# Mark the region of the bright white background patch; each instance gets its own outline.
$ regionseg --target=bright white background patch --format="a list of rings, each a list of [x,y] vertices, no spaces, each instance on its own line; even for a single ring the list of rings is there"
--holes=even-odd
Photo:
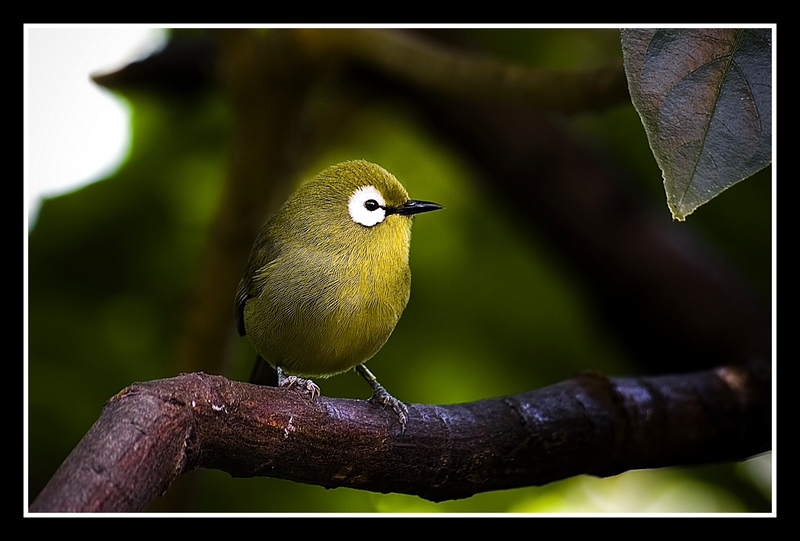
[[[359,188],[353,192],[349,200],[348,208],[350,216],[355,222],[365,226],[370,227],[379,223],[385,218],[385,202],[381,194],[375,187],[370,185]],[[365,203],[371,199],[378,203],[379,207],[373,210],[366,209]]]
[[[166,43],[166,31],[140,26],[75,26],[41,25],[25,27],[23,97],[24,125],[24,188],[29,230],[34,225],[41,197],[57,195],[102,178],[113,172],[127,155],[130,143],[130,111],[127,102],[91,81],[90,74],[112,71],[132,61],[146,56]]]

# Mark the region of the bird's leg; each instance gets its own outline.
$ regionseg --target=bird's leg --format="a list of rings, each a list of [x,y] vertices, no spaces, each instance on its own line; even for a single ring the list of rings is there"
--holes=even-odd
[[[285,376],[282,370],[279,366],[275,366],[278,378],[278,387],[299,387],[303,389],[313,398],[320,395],[320,389],[312,380],[298,377],[293,375]]]
[[[382,385],[378,382],[376,378],[364,364],[360,364],[355,367],[356,371],[368,382],[373,392],[370,401],[379,403],[392,408],[398,417],[401,425],[401,429],[404,431],[408,417],[408,410],[405,404],[388,393]]]

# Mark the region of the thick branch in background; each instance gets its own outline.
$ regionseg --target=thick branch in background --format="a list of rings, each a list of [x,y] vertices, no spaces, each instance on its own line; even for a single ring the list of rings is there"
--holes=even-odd
[[[415,33],[368,29],[331,30],[299,30],[298,42],[313,55],[361,62],[402,81],[430,92],[460,99],[467,98],[533,107],[564,113],[599,111],[629,101],[628,90],[622,63],[615,62],[592,68],[569,70],[552,70],[511,64],[487,55],[444,47]]]
[[[230,381],[220,376],[188,374],[165,380],[134,384],[108,401],[99,419],[32,504],[31,512],[139,512],[183,473],[199,467],[217,468],[239,477],[267,476],[326,486],[412,494],[435,501],[468,497],[479,492],[541,484],[584,473],[606,477],[631,469],[745,458],[770,448],[770,404],[768,374],[753,368],[734,367],[674,376],[611,379],[589,372],[555,385],[521,394],[447,406],[411,404],[408,426],[403,433],[393,413],[367,401],[323,398],[311,400],[299,392]]]

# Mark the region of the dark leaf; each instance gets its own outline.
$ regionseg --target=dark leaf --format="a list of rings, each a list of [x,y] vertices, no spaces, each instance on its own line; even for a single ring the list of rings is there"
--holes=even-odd
[[[643,122],[651,147],[663,174],[668,204],[674,218],[681,220],[724,190],[768,165],[771,161],[771,29],[736,29],[623,29],[621,37],[625,68],[632,100]]]

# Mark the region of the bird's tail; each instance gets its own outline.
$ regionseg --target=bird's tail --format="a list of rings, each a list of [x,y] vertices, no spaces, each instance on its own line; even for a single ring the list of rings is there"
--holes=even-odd
[[[250,382],[258,385],[271,386],[278,386],[278,376],[276,371],[262,356],[258,355],[250,377]]]

